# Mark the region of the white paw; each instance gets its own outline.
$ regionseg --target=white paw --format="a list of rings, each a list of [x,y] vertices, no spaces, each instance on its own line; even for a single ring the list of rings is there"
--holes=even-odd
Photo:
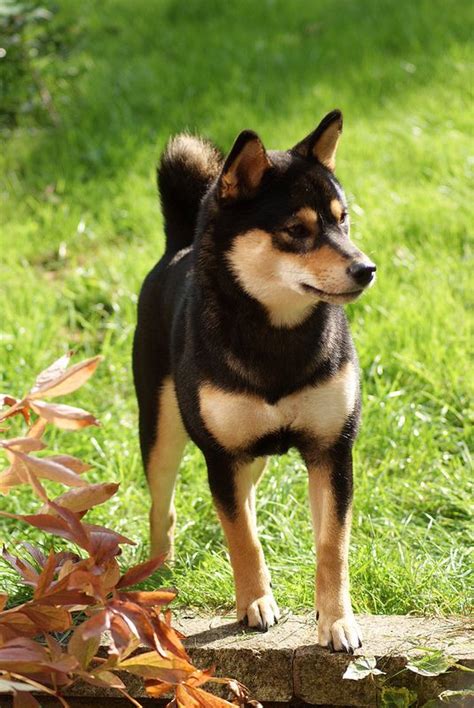
[[[280,612],[272,594],[266,594],[261,597],[254,600],[243,610],[238,609],[237,614],[238,620],[251,627],[259,630],[265,632],[272,626],[277,623],[280,617]]]
[[[330,616],[326,616],[320,612],[318,622],[318,642],[322,647],[327,647],[333,651],[352,653],[362,646],[361,634],[357,624],[352,614],[348,614],[336,619]]]

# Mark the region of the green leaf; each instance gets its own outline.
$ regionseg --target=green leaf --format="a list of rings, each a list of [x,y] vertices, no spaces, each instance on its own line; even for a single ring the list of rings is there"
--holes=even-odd
[[[381,708],[408,708],[416,702],[417,698],[416,694],[404,687],[397,688],[393,687],[386,687],[382,689],[381,696]]]
[[[446,655],[440,650],[435,650],[410,659],[405,667],[411,671],[420,675],[433,677],[444,673],[450,669],[456,663],[455,659]]]
[[[378,675],[386,673],[376,668],[376,661],[375,657],[359,657],[349,664],[343,676],[343,679],[357,680],[361,680],[371,675]]]

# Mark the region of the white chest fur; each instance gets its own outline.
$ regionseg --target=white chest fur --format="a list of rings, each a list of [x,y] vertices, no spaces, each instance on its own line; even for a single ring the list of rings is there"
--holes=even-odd
[[[354,409],[357,392],[357,375],[353,364],[349,361],[335,376],[316,386],[309,386],[281,399],[274,404],[270,404],[258,396],[224,391],[207,382],[200,389],[200,408],[202,417],[208,430],[219,443],[228,450],[235,450],[241,448],[267,434],[286,428],[311,434],[323,445],[329,445],[337,439],[348,417]]]

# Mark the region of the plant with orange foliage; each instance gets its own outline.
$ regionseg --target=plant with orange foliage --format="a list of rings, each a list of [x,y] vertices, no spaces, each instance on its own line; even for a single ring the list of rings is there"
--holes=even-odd
[[[167,706],[188,708],[260,705],[248,699],[247,690],[236,681],[214,677],[211,670],[202,671],[193,666],[178,633],[172,628],[167,607],[177,594],[174,590],[136,591],[126,589],[148,578],[162,563],[164,558],[155,558],[136,566],[121,574],[117,560],[122,544],[133,544],[131,540],[108,528],[85,522],[83,518],[89,509],[106,501],[117,492],[119,484],[109,483],[90,484],[82,476],[90,467],[77,458],[67,455],[36,456],[31,454],[45,449],[43,435],[48,423],[69,431],[100,423],[86,410],[48,400],[73,392],[90,378],[102,358],[97,356],[69,367],[70,354],[62,357],[38,376],[32,389],[20,401],[8,395],[0,396],[0,404],[10,406],[0,417],[0,423],[16,415],[22,415],[27,429],[23,436],[0,440],[0,444],[11,465],[0,474],[0,493],[8,493],[15,485],[29,484],[43,504],[37,513],[26,515],[0,512],[4,516],[16,519],[71,542],[79,551],[51,551],[47,557],[37,548],[25,543],[31,561],[12,555],[4,547],[2,556],[34,590],[32,600],[6,610],[7,596],[0,593],[0,693],[12,693],[15,708],[35,708],[40,705],[32,693],[42,692],[56,697],[63,706],[69,706],[64,694],[78,680],[97,686],[116,689],[138,707],[140,703],[127,693],[126,686],[116,672],[128,672],[143,678],[148,697],[160,698],[169,692],[175,696]],[[226,684],[233,695],[233,703],[210,694],[200,687],[210,681]],[[53,500],[49,498],[41,479],[62,483],[70,489]],[[109,642],[107,655],[98,656],[102,633],[108,630]]]

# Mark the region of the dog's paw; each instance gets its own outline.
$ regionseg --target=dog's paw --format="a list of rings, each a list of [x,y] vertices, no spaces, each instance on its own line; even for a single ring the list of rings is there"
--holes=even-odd
[[[352,614],[345,615],[337,619],[330,617],[326,617],[320,612],[318,623],[318,642],[321,646],[329,648],[331,651],[352,653],[362,646],[361,634],[357,624]]]
[[[254,600],[243,610],[238,610],[238,620],[248,626],[256,629],[265,633],[272,626],[277,623],[280,617],[280,612],[272,594],[266,594],[261,597]]]

